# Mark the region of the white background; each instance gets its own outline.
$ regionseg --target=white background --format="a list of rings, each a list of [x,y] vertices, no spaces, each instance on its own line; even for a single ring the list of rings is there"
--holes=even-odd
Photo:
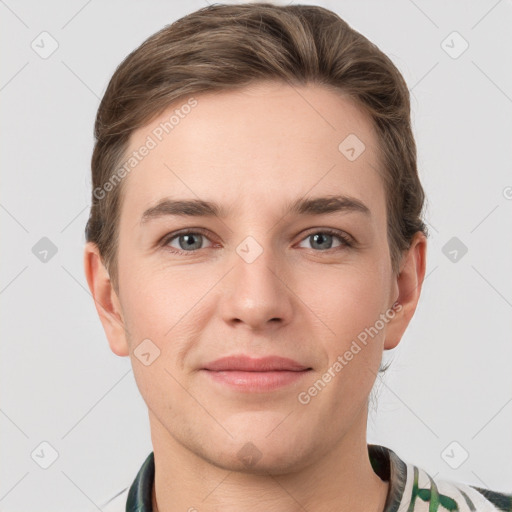
[[[205,1],[173,2],[54,0],[45,2],[5,0],[0,2],[0,96],[2,116],[0,218],[3,243],[0,276],[1,324],[0,511],[91,511],[131,483],[151,448],[146,408],[135,383],[129,359],[117,357],[110,350],[87,287],[83,269],[84,230],[90,203],[90,162],[94,116],[109,79],[122,59],[154,32],[186,14],[206,5]],[[403,459],[446,478],[512,493],[512,278],[512,174],[511,170],[512,96],[512,5],[511,1],[336,1],[310,2],[332,9],[389,55],[405,77],[412,94],[412,116],[418,148],[419,171],[428,197],[427,219],[430,229],[427,275],[417,312],[399,347],[387,355],[394,361],[379,387],[378,408],[369,417],[368,441],[390,447]],[[58,452],[58,459],[47,469],[42,469],[30,455],[45,440]],[[45,60],[30,47],[43,30],[49,32],[60,46]],[[456,60],[447,54],[441,43],[456,30],[470,45]],[[43,264],[31,250],[42,237],[48,237],[59,251]],[[453,236],[467,245],[468,253],[454,263],[441,250]],[[457,442],[452,459],[467,451],[470,457],[457,469],[452,469],[440,454],[453,441]],[[447,39],[457,51],[461,40]]]

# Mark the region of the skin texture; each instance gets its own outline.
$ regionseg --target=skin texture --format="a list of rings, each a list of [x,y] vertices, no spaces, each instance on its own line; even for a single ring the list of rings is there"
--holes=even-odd
[[[369,119],[350,99],[317,85],[295,87],[270,82],[257,84],[238,91],[196,95],[197,104],[126,178],[119,234],[119,296],[114,291],[94,244],[86,244],[84,258],[86,277],[112,351],[119,356],[130,356],[137,385],[148,407],[156,470],[154,491],[159,510],[239,511],[352,510],[383,510],[388,486],[371,469],[367,452],[366,429],[368,398],[377,374],[383,351],[397,346],[417,306],[425,273],[426,238],[419,232],[402,261],[399,277],[392,273],[386,230],[385,193],[380,175],[375,133]],[[291,385],[267,393],[242,393],[212,381],[200,368],[210,361],[233,353],[258,357],[277,355],[293,359],[313,369]],[[296,396],[313,385],[364,330],[376,322],[396,301],[402,307],[306,406]],[[163,198],[217,201],[228,210],[226,218],[166,216],[141,224],[142,213]],[[298,198],[334,195],[346,194],[362,201],[371,211],[370,217],[354,211],[302,216],[286,214],[286,204]],[[356,134],[367,148],[355,161],[349,161],[337,147],[349,134]],[[147,136],[186,99],[131,135],[130,152],[140,147]],[[192,241],[198,249],[187,252],[184,238],[169,239],[166,247],[157,243],[166,235],[185,228],[204,228]],[[160,350],[160,355],[147,367],[134,354],[134,349],[147,338]],[[236,248],[250,235],[264,251],[251,264],[243,260]],[[315,242],[312,236],[328,227],[351,236],[357,243],[349,248],[335,236]],[[254,456],[250,465],[238,453],[244,449]]]

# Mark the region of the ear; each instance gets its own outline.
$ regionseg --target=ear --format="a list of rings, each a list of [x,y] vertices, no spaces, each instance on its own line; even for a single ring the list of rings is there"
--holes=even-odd
[[[393,349],[398,345],[416,309],[418,303],[425,274],[426,264],[426,256],[427,240],[425,236],[422,232],[417,232],[409,248],[403,257],[399,274],[395,279],[394,288],[396,293],[398,289],[398,297],[396,300],[395,315],[386,328],[386,335],[384,345],[385,350]]]
[[[97,245],[91,242],[87,242],[84,251],[84,268],[89,288],[93,297],[96,309],[105,332],[111,349],[117,356],[125,356],[129,355],[129,346],[126,339],[124,321],[121,306],[117,295],[111,283],[108,272],[104,265],[98,249]]]

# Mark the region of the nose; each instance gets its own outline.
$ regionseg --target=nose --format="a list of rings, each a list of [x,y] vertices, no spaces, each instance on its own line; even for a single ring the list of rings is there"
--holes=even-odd
[[[292,291],[290,271],[285,268],[284,263],[279,264],[275,256],[270,249],[266,249],[251,263],[236,254],[233,261],[234,267],[223,281],[223,289],[220,295],[220,310],[223,320],[232,326],[239,324],[244,324],[253,331],[261,331],[272,326],[281,327],[289,323],[292,317],[294,296]]]

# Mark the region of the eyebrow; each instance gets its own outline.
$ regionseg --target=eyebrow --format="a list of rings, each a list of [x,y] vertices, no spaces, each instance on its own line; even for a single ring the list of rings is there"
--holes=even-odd
[[[144,211],[141,218],[141,225],[153,219],[166,216],[209,217],[218,216],[216,217],[224,218],[228,216],[228,210],[213,202],[196,199],[192,200],[178,200],[166,198]],[[298,215],[319,215],[339,212],[344,213],[354,212],[361,213],[369,217],[371,216],[371,211],[363,202],[356,198],[343,195],[310,198],[300,198],[287,205],[287,213]]]

